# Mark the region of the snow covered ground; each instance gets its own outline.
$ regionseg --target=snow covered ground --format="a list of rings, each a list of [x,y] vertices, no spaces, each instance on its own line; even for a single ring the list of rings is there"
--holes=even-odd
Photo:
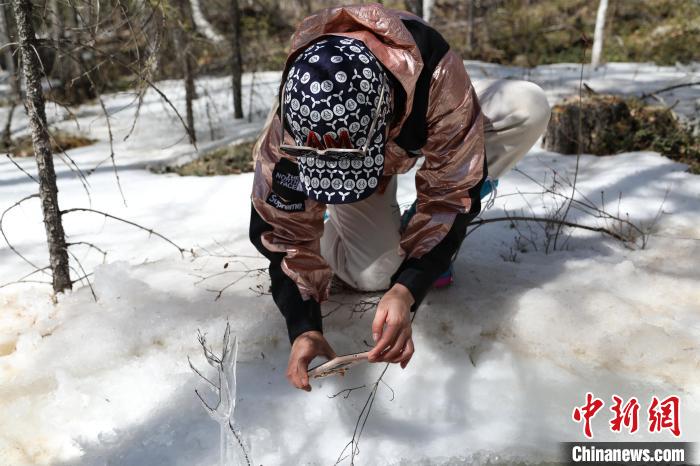
[[[0,288],[0,465],[215,465],[218,460],[218,426],[203,412],[192,390],[200,384],[187,365],[188,354],[200,368],[205,364],[195,336],[200,328],[216,346],[228,319],[240,341],[236,422],[255,464],[333,464],[352,435],[358,415],[383,364],[363,366],[346,377],[314,382],[310,394],[290,388],[284,377],[289,347],[284,324],[270,297],[256,292],[267,288],[266,276],[243,271],[266,266],[247,239],[251,175],[201,178],[154,174],[144,169],[148,164],[169,163],[194,157],[175,115],[150,91],[133,132],[125,142],[134,115],[133,93],[106,96],[125,204],[108,160],[87,177],[88,191],[66,165],[58,163],[61,208],[91,207],[152,227],[197,255],[182,257],[171,245],[140,230],[90,213],[70,213],[64,221],[70,242],[89,241],[110,252],[104,265],[100,254],[83,245],[71,249],[91,275],[96,301],[87,286],[81,286],[52,306],[48,286],[31,283]],[[582,426],[570,420],[573,407],[582,405],[587,390],[607,403],[593,421],[595,440],[674,440],[668,432],[647,434],[646,409],[652,395],[681,397],[681,441],[700,441],[700,177],[686,173],[684,167],[654,153],[631,153],[610,157],[582,156],[578,190],[597,202],[603,191],[607,209],[645,226],[656,222],[646,250],[632,250],[597,234],[574,231],[566,250],[544,254],[542,230],[522,228],[524,239],[506,223],[488,224],[469,236],[457,261],[455,285],[430,294],[414,320],[415,357],[404,371],[392,365],[383,379],[363,434],[356,464],[468,464],[558,461],[558,441],[583,441]],[[257,74],[251,99],[251,76],[247,76],[244,109],[252,105],[256,117],[252,123],[232,121],[228,78],[201,79],[197,104],[200,150],[256,134],[280,73]],[[499,197],[484,218],[547,209],[553,204],[525,174],[539,181],[554,171],[571,176],[576,159],[535,149],[500,182]],[[611,64],[583,76],[593,89],[641,92],[697,78],[698,70],[638,64]],[[48,257],[38,203],[32,199],[9,213],[4,221],[9,241],[29,260],[43,266]],[[578,87],[577,65],[555,65],[526,70],[467,62],[472,77],[526,77],[542,84],[553,101]],[[325,318],[326,335],[338,354],[363,350],[370,337],[371,311],[356,316],[346,304]],[[75,111],[81,130],[100,142],[68,153],[81,168],[88,170],[109,156],[108,130],[98,105],[84,105]],[[640,399],[640,431],[633,435],[612,433],[608,427],[612,394]],[[0,162],[0,211],[36,190],[33,182],[4,157]],[[4,244],[0,249],[0,284],[16,280],[32,270]],[[690,117],[700,106],[700,86],[663,95]],[[158,85],[182,109],[181,83],[164,81]],[[400,202],[410,203],[414,195],[411,174],[400,178]],[[60,109],[50,108],[53,126],[75,129],[75,123]],[[32,159],[17,161],[27,172],[36,172]],[[331,394],[361,385],[346,397]],[[529,239],[528,252],[512,252]],[[238,279],[217,299],[215,291]],[[592,221],[572,210],[572,220]],[[351,304],[358,296],[335,297]],[[329,313],[338,306],[330,302],[324,309]]]

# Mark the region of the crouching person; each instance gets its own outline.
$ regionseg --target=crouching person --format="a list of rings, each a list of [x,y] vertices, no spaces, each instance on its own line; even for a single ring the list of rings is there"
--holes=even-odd
[[[305,19],[293,37],[277,100],[254,150],[255,169],[249,239],[270,262],[272,297],[286,320],[291,347],[287,376],[292,386],[310,391],[307,373],[309,363],[315,356],[336,357],[323,333],[320,304],[327,299],[333,274],[352,288],[364,291],[383,291],[370,330],[376,345],[370,352],[369,361],[408,364],[415,350],[412,338],[411,316],[432,287],[452,284],[452,264],[470,221],[481,212],[481,198],[495,186],[495,180],[513,166],[532,146],[545,129],[550,109],[541,89],[532,83],[500,80],[472,84],[461,59],[434,29],[414,15],[375,4],[327,9]],[[417,199],[402,217],[396,200],[397,175],[409,171],[421,157],[423,161],[415,176]]]

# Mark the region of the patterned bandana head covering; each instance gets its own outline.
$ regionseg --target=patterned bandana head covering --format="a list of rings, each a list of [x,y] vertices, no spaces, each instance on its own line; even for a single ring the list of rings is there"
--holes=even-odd
[[[308,197],[324,204],[341,204],[355,202],[366,198],[373,193],[378,185],[384,169],[384,155],[389,117],[391,95],[388,76],[380,63],[362,41],[341,36],[327,36],[307,47],[296,59],[289,70],[283,89],[283,95],[285,127],[294,138],[296,144],[319,148],[340,147],[360,149],[366,143],[369,130],[378,108],[379,114],[366,156],[350,155],[339,160],[326,160],[322,157],[298,157],[301,184]],[[387,86],[382,105],[379,101],[383,85]]]

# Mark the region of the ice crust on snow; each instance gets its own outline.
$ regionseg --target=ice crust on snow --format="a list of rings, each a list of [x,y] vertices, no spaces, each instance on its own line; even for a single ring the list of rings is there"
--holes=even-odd
[[[64,223],[72,241],[92,241],[110,252],[104,265],[99,254],[82,247],[74,250],[87,269],[95,271],[92,281],[97,303],[85,285],[51,304],[46,286],[31,284],[0,288],[0,463],[11,465],[213,465],[218,463],[218,428],[201,409],[193,391],[199,381],[188,368],[187,354],[199,368],[205,365],[195,334],[199,328],[217,343],[228,319],[239,342],[237,421],[255,464],[330,464],[349,440],[368,391],[356,390],[347,398],[330,396],[344,389],[373,383],[382,367],[368,364],[344,377],[315,381],[311,394],[290,389],[284,377],[289,349],[284,323],[269,295],[258,296],[254,290],[267,288],[266,278],[254,272],[242,278],[216,301],[212,292],[242,275],[240,270],[267,267],[249,243],[247,231],[252,174],[205,178],[156,175],[143,169],[149,164],[182,162],[195,156],[173,114],[149,91],[133,136],[122,141],[131,126],[133,94],[119,93],[104,98],[111,112],[118,166],[127,206],[122,200],[108,164],[89,175],[93,207],[153,227],[181,245],[199,250],[199,257],[182,259],[172,246],[131,227],[91,214],[69,214]],[[506,223],[486,225],[468,237],[457,260],[455,285],[429,295],[414,321],[415,356],[406,369],[389,368],[361,440],[357,464],[476,464],[557,461],[559,441],[582,440],[581,426],[571,421],[571,412],[589,390],[607,403],[592,423],[596,440],[673,440],[668,433],[650,435],[645,428],[633,436],[608,431],[610,395],[637,396],[645,409],[651,395],[679,394],[682,401],[681,423],[684,442],[700,440],[700,269],[700,217],[700,177],[683,172],[686,168],[654,153],[631,153],[608,157],[581,156],[578,190],[596,201],[605,193],[606,206],[648,226],[657,219],[647,250],[632,251],[595,233],[574,231],[566,251],[517,253],[517,262],[505,261],[517,232]],[[197,83],[211,98],[196,101],[202,150],[256,134],[277,87],[279,72],[256,76],[253,123],[232,120],[228,78],[202,78]],[[698,70],[640,64],[609,64],[583,78],[595,89],[638,93],[680,82]],[[529,70],[466,62],[473,79],[512,76],[532,79],[544,86],[552,102],[578,87],[577,65],[551,65]],[[32,262],[45,263],[46,247],[38,203],[28,201],[6,217],[9,238]],[[362,350],[370,339],[371,312],[359,317],[342,308],[324,319],[325,334],[338,354]],[[517,193],[537,192],[537,185],[515,170],[501,180],[495,206],[484,217],[524,210],[545,213],[550,198]],[[88,169],[108,155],[107,129],[97,106],[84,105],[75,114],[97,144],[70,151],[80,165]],[[548,173],[572,174],[576,159],[549,153],[535,147],[516,168],[539,181]],[[4,158],[0,162],[0,207],[1,211],[36,188]],[[80,182],[58,163],[61,208],[89,205]],[[6,247],[0,248],[0,284],[14,280],[31,270]],[[700,92],[698,86],[678,90],[682,112],[696,111]],[[412,172],[399,178],[399,202],[405,206],[415,198]],[[158,83],[180,109],[183,105],[181,82]],[[57,127],[70,128],[62,109],[49,107],[49,116]],[[28,171],[34,174],[33,160],[17,160]],[[215,139],[211,140],[206,114],[208,104]],[[244,77],[245,94],[250,92],[251,76]],[[242,255],[239,263],[219,256]],[[230,272],[202,282],[200,277]],[[573,211],[572,220],[588,221]]]

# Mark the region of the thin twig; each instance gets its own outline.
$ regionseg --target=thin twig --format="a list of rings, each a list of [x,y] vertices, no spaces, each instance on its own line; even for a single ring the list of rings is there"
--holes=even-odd
[[[94,300],[96,303],[98,300],[95,291],[92,285],[92,284],[88,278],[90,274],[87,273],[83,266],[81,262],[73,252],[68,249],[66,249],[69,255],[70,254],[71,255],[78,265],[78,266],[83,274]]]
[[[189,354],[187,357],[190,368],[201,378],[203,379],[210,384],[210,386],[218,392],[219,388],[212,381],[201,373],[193,364],[189,356]]]
[[[363,384],[363,385],[357,387],[347,388],[340,391],[332,395],[327,395],[329,399],[330,398],[335,398],[344,393],[343,398],[347,399],[352,392],[366,387],[367,386]]]
[[[369,394],[357,419],[351,440],[346,445],[340,453],[335,464],[339,464],[345,458],[343,455],[349,447],[350,450],[351,465],[354,465],[354,459],[359,453],[359,443],[374,402],[379,384],[381,381],[388,368],[390,363],[386,363],[381,373],[377,379],[373,384]]]
[[[38,184],[38,180],[25,170],[13,159],[9,153],[5,154],[9,160],[22,172],[33,181]]]
[[[391,363],[386,363],[379,376],[373,384],[366,401],[358,417],[351,440],[345,446],[338,456],[335,465],[337,465],[348,456],[343,456],[347,449],[350,448],[350,459],[351,465],[354,465],[354,459],[359,453],[359,442],[368,419],[375,399],[378,388],[380,383],[384,383],[392,392],[392,401],[394,398],[394,390],[384,382],[383,378]],[[411,318],[412,325],[418,313],[416,309]]]
[[[519,221],[553,223],[558,225],[578,228],[590,231],[602,233],[624,242],[630,242],[630,239],[606,228],[602,227],[596,227],[580,224],[573,222],[548,218],[525,216],[508,216],[504,217],[499,217],[484,219],[473,220],[470,225],[480,226],[485,224],[499,222],[508,222]]]
[[[582,49],[582,55],[580,71],[579,90],[579,94],[578,129],[578,142],[574,178],[572,185],[572,192],[568,203],[562,217],[562,221],[566,221],[571,205],[576,193],[576,186],[582,152],[582,112],[583,74],[585,59],[587,44],[585,40]],[[554,242],[553,249],[556,250],[559,235],[563,224],[559,222],[554,238]]]
[[[657,90],[642,94],[639,98],[644,99],[650,97],[654,95],[676,89],[684,87],[689,87],[697,85],[700,85],[700,81],[695,81],[697,82],[692,82],[679,84],[670,86]]]
[[[251,466],[251,462],[246,448],[243,443],[240,437],[234,428],[232,424],[232,420],[229,420],[229,427],[234,437],[237,441],[244,455],[244,457],[248,466]]]
[[[134,222],[115,216],[102,211],[90,208],[72,208],[61,211],[61,217],[72,212],[89,212],[98,214],[130,225],[143,230],[149,233],[149,235],[155,235],[173,246],[179,251],[183,258],[186,249],[178,245],[168,238],[150,228],[145,227]]]
[[[70,242],[66,243],[66,247],[81,245],[85,245],[92,249],[94,249],[101,253],[103,257],[103,264],[105,260],[108,253],[104,250],[94,244],[90,242],[82,241],[78,241],[76,242]]]
[[[112,165],[117,184],[124,206],[127,207],[127,203],[125,197],[121,184],[120,179],[115,160],[115,157],[113,141],[113,136],[109,113],[108,112],[105,105],[101,95],[98,98],[100,106],[103,111],[108,131],[110,153],[109,156],[111,160]]]
[[[26,274],[20,278],[14,281],[5,283],[0,285],[0,288],[2,288],[16,284],[25,283],[39,283],[51,285],[51,282],[40,281],[32,280],[25,280],[34,274],[47,270],[45,269],[50,269],[50,266],[46,266],[46,267],[39,269],[34,270]]]
[[[39,267],[19,252],[9,240],[5,232],[3,223],[6,214],[16,207],[17,207],[25,201],[34,198],[38,198],[40,194],[36,193],[25,197],[15,203],[6,209],[0,216],[0,233],[11,251],[12,251],[25,262],[36,270],[41,271],[45,271],[46,267]]]

